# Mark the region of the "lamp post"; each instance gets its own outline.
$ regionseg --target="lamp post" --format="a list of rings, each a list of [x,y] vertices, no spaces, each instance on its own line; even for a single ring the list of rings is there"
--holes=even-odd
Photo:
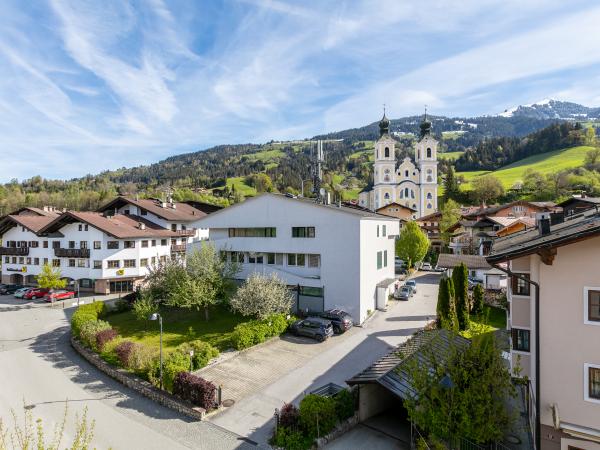
[[[190,373],[193,372],[193,362],[194,350],[190,350],[189,352],[190,360]]]
[[[164,388],[163,387],[163,364],[162,341],[163,333],[162,320],[162,316],[158,313],[154,313],[149,316],[149,320],[156,321],[157,319],[159,323],[160,333],[160,350],[159,354],[160,366],[160,389]]]

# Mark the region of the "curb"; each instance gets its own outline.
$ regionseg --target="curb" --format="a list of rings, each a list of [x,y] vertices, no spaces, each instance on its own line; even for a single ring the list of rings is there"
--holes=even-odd
[[[207,413],[205,409],[196,407],[189,403],[184,401],[165,391],[158,389],[148,382],[137,377],[124,370],[113,367],[100,358],[100,356],[84,347],[72,336],[70,338],[71,345],[77,353],[98,369],[107,375],[146,397],[166,407],[200,421],[204,419]]]

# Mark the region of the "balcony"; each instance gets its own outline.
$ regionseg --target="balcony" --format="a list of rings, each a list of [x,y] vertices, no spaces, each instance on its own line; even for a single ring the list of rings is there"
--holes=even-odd
[[[190,228],[192,229],[178,230],[174,230],[179,236],[186,237],[191,237],[195,236],[197,230],[194,228]]]
[[[186,244],[172,244],[171,247],[171,252],[186,252]]]
[[[90,258],[90,249],[75,249],[55,248],[54,251],[56,257],[77,258]]]
[[[29,254],[29,247],[0,247],[0,255],[22,256],[25,256]]]

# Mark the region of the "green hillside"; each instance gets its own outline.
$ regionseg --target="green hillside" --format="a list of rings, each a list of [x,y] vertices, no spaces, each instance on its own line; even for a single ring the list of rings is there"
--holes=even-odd
[[[464,188],[469,189],[468,182],[479,176],[490,173],[499,178],[506,188],[510,188],[518,181],[523,181],[523,175],[527,169],[532,169],[545,174],[556,172],[561,170],[574,168],[582,166],[587,152],[593,149],[593,147],[587,146],[579,146],[570,148],[558,150],[528,157],[492,172],[487,171],[459,172],[456,174],[464,177],[467,183],[462,185]]]
[[[453,152],[448,152],[438,153],[438,159],[443,160],[451,160],[453,161],[457,159],[462,155],[465,153],[462,151],[455,151]]]

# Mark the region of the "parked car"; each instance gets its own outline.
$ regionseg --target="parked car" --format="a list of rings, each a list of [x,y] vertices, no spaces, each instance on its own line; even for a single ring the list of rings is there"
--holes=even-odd
[[[34,300],[39,298],[43,298],[49,291],[49,289],[45,288],[33,288],[25,294],[24,294],[23,298],[29,300]]]
[[[14,293],[14,297],[17,298],[23,298],[25,294],[33,288],[29,287],[25,287],[18,290]]]
[[[76,294],[74,291],[64,290],[58,290],[54,291],[49,291],[43,298],[44,300],[48,302],[57,301],[74,298]]]
[[[406,286],[403,286],[398,290],[394,292],[393,297],[398,300],[409,300],[409,298],[413,295],[412,292],[412,288],[409,286],[404,285]]]
[[[26,287],[25,286],[18,284],[13,284],[11,285],[5,285],[4,287],[0,287],[0,294],[5,295],[9,294],[13,294],[18,290],[24,287]]]
[[[482,284],[482,281],[472,277],[468,277],[467,282],[468,280],[468,289],[474,289],[475,286],[479,284]]]
[[[296,335],[310,337],[320,342],[334,335],[332,323],[331,322],[322,318],[316,317],[309,317],[305,319],[297,321],[290,327],[291,331]]]
[[[320,314],[320,317],[330,321],[333,327],[334,334],[341,334],[350,329],[353,325],[353,320],[351,316],[346,312],[340,309],[333,309],[324,312]]]
[[[413,279],[411,279],[406,281],[405,286],[407,286],[412,287],[413,291],[413,293],[417,293],[417,284],[415,280]]]
[[[426,271],[431,271],[432,269],[432,267],[430,263],[427,262],[422,264],[421,270]]]

